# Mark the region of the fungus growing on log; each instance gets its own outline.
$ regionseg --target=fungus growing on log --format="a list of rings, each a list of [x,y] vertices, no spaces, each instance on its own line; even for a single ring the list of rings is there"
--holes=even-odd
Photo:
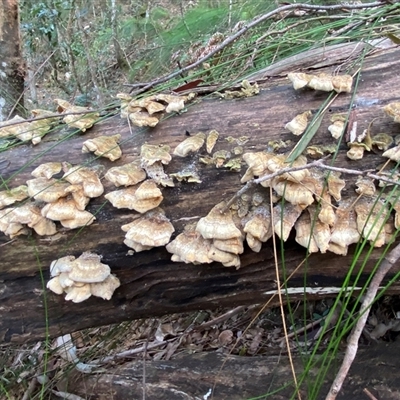
[[[62,164],[59,162],[49,162],[40,165],[31,172],[31,175],[37,178],[43,177],[47,179],[50,179],[55,175],[61,172],[62,168]]]
[[[57,110],[58,112],[67,114],[68,113],[77,113],[74,115],[67,115],[63,118],[63,122],[67,124],[70,127],[76,128],[84,132],[88,129],[92,127],[97,121],[99,117],[99,113],[93,112],[87,107],[75,106],[64,100],[60,99],[53,100],[58,104]]]
[[[165,216],[165,212],[160,208],[155,209],[147,212],[143,215],[131,222],[122,226],[121,229],[126,232],[124,243],[133,249],[137,252],[148,250],[152,248],[166,245],[170,240],[172,234],[175,230],[169,219]]]
[[[113,183],[116,187],[123,186],[131,186],[136,184],[146,179],[146,172],[140,166],[140,161],[136,161],[120,166],[110,168],[107,172],[104,177],[109,181]]]
[[[101,263],[101,256],[88,252],[86,252],[76,259],[72,256],[66,256],[52,262],[50,266],[50,274],[52,278],[47,284],[47,288],[57,294],[61,294],[66,293],[65,301],[71,300],[75,303],[81,302],[87,299],[92,295],[106,300],[110,300],[116,288],[120,287],[120,282],[116,276],[111,274],[109,266]]]
[[[206,137],[205,133],[200,132],[188,138],[181,142],[175,149],[173,153],[175,155],[181,157],[186,157],[189,153],[198,151],[203,145]]]
[[[28,188],[26,185],[20,185],[20,186],[4,191],[0,191],[0,209],[13,204],[20,201],[24,200],[29,197]]]
[[[82,152],[85,153],[94,152],[95,155],[107,158],[111,161],[114,161],[118,159],[122,156],[122,151],[118,144],[121,137],[120,133],[112,136],[101,136],[91,139],[85,141],[82,146]]]
[[[163,199],[162,193],[153,180],[147,180],[139,184],[128,188],[110,192],[105,195],[105,198],[109,200],[115,208],[125,208],[132,209],[140,213],[144,213],[159,206]]]
[[[297,115],[289,122],[285,125],[285,128],[297,136],[303,134],[307,127],[309,118],[312,114],[311,111],[306,111],[302,113]]]

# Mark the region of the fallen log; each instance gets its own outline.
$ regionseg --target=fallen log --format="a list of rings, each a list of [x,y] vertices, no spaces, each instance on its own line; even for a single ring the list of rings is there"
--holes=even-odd
[[[20,236],[10,241],[8,237],[0,234],[0,306],[2,317],[0,321],[0,340],[4,342],[19,342],[37,340],[48,334],[52,337],[80,329],[134,319],[186,311],[266,302],[276,288],[275,265],[271,241],[267,242],[257,254],[247,248],[241,258],[241,269],[226,268],[216,263],[208,265],[195,265],[171,262],[171,256],[163,247],[130,255],[128,247],[123,244],[124,234],[120,226],[131,221],[133,213],[128,210],[116,210],[102,196],[91,201],[87,209],[96,214],[96,222],[79,232],[62,229],[54,237]],[[216,149],[232,150],[232,145],[225,140],[229,135],[235,138],[248,135],[249,141],[244,145],[245,151],[262,151],[271,140],[293,140],[293,135],[284,129],[284,124],[296,115],[306,110],[317,111],[327,96],[325,92],[305,91],[294,91],[285,77],[270,77],[263,85],[259,95],[243,99],[226,100],[203,98],[189,108],[187,112],[162,121],[157,127],[146,130],[135,128],[131,131],[126,121],[116,116],[104,120],[82,135],[76,135],[66,140],[62,133],[48,135],[38,146],[22,145],[0,154],[1,176],[10,188],[20,185],[31,179],[30,172],[41,163],[53,161],[67,161],[73,164],[103,165],[105,169],[137,159],[142,143],[176,145],[187,137],[187,133],[206,132],[214,129],[221,133]],[[203,181],[198,184],[180,183],[174,188],[164,188],[162,206],[179,234],[186,224],[206,215],[216,203],[228,199],[242,187],[240,179],[244,171],[244,164],[240,174],[226,169],[200,165],[198,153],[185,159],[174,158],[167,168],[169,174],[191,165],[196,167]],[[121,281],[121,285],[109,302],[93,297],[81,304],[70,303],[45,289],[49,276],[48,269],[51,261],[68,254],[78,256],[86,250],[103,256],[102,262],[108,264]],[[379,117],[379,131],[394,135],[398,133],[398,125],[383,114],[382,107],[390,102],[399,101],[397,75],[400,64],[400,50],[397,48],[376,52],[366,58],[354,101],[360,133],[373,118]],[[331,254],[311,254],[288,282],[291,289],[303,288],[305,268],[311,297],[325,296],[331,289],[340,287],[349,268],[355,245],[346,257]],[[122,158],[114,163],[81,152],[83,141],[101,135],[111,135],[116,133],[122,134]],[[329,115],[349,110],[351,94],[341,94],[330,107],[313,144],[332,143],[332,138],[328,135]],[[334,165],[345,168],[368,169],[383,163],[380,152],[367,153],[364,159],[356,162],[348,160],[345,154],[348,148],[343,144]],[[286,277],[306,258],[306,250],[298,245],[291,237],[284,247]],[[365,282],[381,254],[382,249],[374,249],[371,254],[361,256],[352,274],[353,278],[362,267],[359,285]],[[345,177],[349,184],[344,195],[349,194],[354,177]],[[394,283],[389,290],[393,293],[399,293],[400,285]],[[110,183],[104,182],[107,193],[115,189]],[[397,264],[388,279],[400,270]],[[321,69],[320,72],[332,72],[334,67]],[[364,266],[363,258],[369,258]]]
[[[249,357],[243,357],[212,352],[203,352],[198,354],[183,354],[170,361],[146,361],[145,367],[142,360],[136,359],[114,367],[109,367],[101,376],[82,374],[75,371],[70,374],[68,385],[64,388],[60,385],[59,390],[70,391],[91,400],[111,398],[118,399],[143,397],[144,390],[147,398],[156,399],[201,399],[206,398],[238,400],[265,396],[275,399],[288,399],[294,395],[293,373],[284,354]],[[399,347],[398,341],[389,343],[381,342],[360,349],[345,384],[337,399],[366,399],[365,388],[376,396],[388,399],[397,399],[400,393],[396,373],[399,362],[393,355]],[[295,355],[293,361],[298,382],[304,370],[305,360],[304,354],[301,358]],[[302,398],[306,398],[310,378],[318,374],[318,365],[309,371],[308,379],[301,386],[300,391]],[[332,377],[328,376],[321,388],[318,398],[324,398],[329,390],[329,379]],[[333,375],[334,368],[328,373]]]

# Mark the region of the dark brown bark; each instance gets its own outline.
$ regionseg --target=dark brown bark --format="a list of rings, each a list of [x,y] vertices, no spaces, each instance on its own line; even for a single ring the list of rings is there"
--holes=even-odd
[[[63,230],[56,238],[20,237],[7,245],[8,238],[0,235],[0,280],[4,282],[0,294],[0,305],[2,312],[0,323],[0,341],[17,342],[42,338],[46,331],[45,307],[47,304],[49,335],[54,336],[88,327],[169,313],[264,302],[271,296],[265,292],[277,289],[271,240],[257,254],[247,249],[241,257],[242,269],[225,268],[218,264],[196,266],[170,262],[170,254],[163,247],[129,256],[128,249],[123,243],[124,233],[119,227],[130,221],[132,213],[128,210],[116,210],[101,197],[91,202],[88,209],[97,214],[95,223],[79,233]],[[119,133],[123,135],[123,157],[113,164],[103,160],[95,160],[92,165],[101,164],[107,168],[131,161],[138,156],[141,145],[146,141],[153,144],[166,143],[173,148],[186,137],[185,131],[194,132],[216,129],[221,135],[216,150],[233,148],[225,139],[229,136],[238,137],[245,135],[251,137],[244,149],[253,151],[265,149],[269,141],[276,139],[294,139],[283,127],[293,116],[308,109],[315,112],[326,98],[326,93],[307,91],[295,92],[285,78],[274,77],[267,80],[259,96],[238,100],[205,99],[189,108],[188,112],[168,119],[152,130],[134,129],[132,135],[125,121],[116,116],[98,124],[84,135],[77,135],[63,142],[66,133],[49,135],[44,142],[35,147],[23,145],[1,154],[0,159],[3,179],[7,179],[9,188],[19,185],[30,179],[30,172],[41,163],[49,161],[68,161],[75,164],[94,160],[93,156],[81,153],[82,141],[95,136]],[[195,165],[201,176],[202,184],[178,184],[176,188],[163,189],[164,200],[162,205],[179,234],[190,218],[205,216],[216,203],[229,198],[241,187],[239,173],[200,164],[197,154],[185,159],[174,158],[166,172],[175,172],[190,164]],[[78,256],[86,250],[103,255],[103,260],[121,280],[122,285],[109,302],[93,297],[81,304],[70,303],[44,289],[51,261],[67,254]],[[400,49],[377,53],[366,59],[355,99],[360,133],[374,117],[381,117],[374,127],[377,132],[398,133],[398,126],[383,114],[382,107],[391,102],[399,100],[397,92],[400,68]],[[313,254],[289,282],[289,287],[304,287],[304,269],[307,268],[307,285],[311,287],[337,287],[341,285],[350,265],[355,249],[354,245],[346,257],[329,254]],[[327,131],[330,114],[348,110],[351,95],[341,94],[328,111],[314,144],[333,142]],[[366,169],[382,163],[382,155],[372,152],[367,154],[362,161],[354,162],[345,158],[346,146],[342,145],[340,153],[335,165],[349,168]],[[305,257],[306,251],[291,239],[285,245],[285,275],[290,274]],[[364,267],[360,259],[352,274],[351,285],[359,269],[364,268],[358,285],[364,283],[383,250],[375,248]],[[348,177],[348,185],[344,195],[352,194],[354,177]],[[400,286],[396,283],[391,286],[391,292],[399,292]],[[397,264],[391,272],[391,277],[400,270]],[[114,189],[105,181],[106,192]],[[365,250],[361,259],[368,258]]]
[[[1,0],[0,5],[0,82],[1,86],[0,93],[0,122],[5,120],[11,115],[12,116],[18,112],[23,112],[23,97],[25,69],[23,60],[22,60],[20,36],[18,0]]]

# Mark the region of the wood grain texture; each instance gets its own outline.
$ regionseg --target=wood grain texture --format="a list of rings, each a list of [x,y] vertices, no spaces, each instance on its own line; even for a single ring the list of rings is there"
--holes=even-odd
[[[102,196],[91,201],[87,209],[96,214],[97,222],[79,232],[63,230],[56,240],[36,236],[20,237],[10,243],[7,237],[0,235],[0,341],[17,342],[42,338],[45,334],[45,302],[48,309],[49,335],[54,336],[80,329],[132,319],[162,315],[168,313],[258,303],[270,298],[264,293],[276,288],[275,271],[271,241],[267,242],[258,254],[246,249],[242,258],[242,269],[236,270],[216,264],[196,266],[170,262],[170,254],[163,247],[129,256],[128,249],[123,243],[124,234],[119,226],[131,221],[132,211],[114,209]],[[256,151],[265,149],[269,140],[294,138],[283,127],[295,115],[308,109],[315,112],[326,98],[328,93],[309,91],[294,91],[285,78],[271,78],[263,86],[259,96],[237,100],[201,99],[181,115],[169,118],[151,130],[135,129],[131,133],[126,122],[117,116],[105,120],[91,129],[84,135],[78,134],[67,140],[60,140],[65,133],[51,134],[38,146],[23,145],[0,154],[1,175],[3,179],[9,179],[8,186],[13,188],[31,178],[30,172],[41,163],[51,161],[67,161],[73,163],[102,164],[106,169],[131,161],[137,157],[143,142],[168,144],[173,148],[184,139],[186,130],[193,133],[215,129],[222,134],[215,150],[233,148],[224,138],[228,136],[239,137],[245,135],[251,137],[244,150]],[[161,205],[179,233],[187,223],[205,215],[219,201],[230,198],[240,187],[240,174],[226,170],[199,164],[198,154],[182,159],[173,158],[166,171],[170,173],[190,165],[197,168],[202,180],[201,184],[179,184],[174,188],[163,188],[164,201]],[[102,254],[103,260],[119,278],[122,284],[109,302],[93,297],[81,304],[66,302],[63,298],[43,290],[49,277],[49,266],[51,261],[67,254],[78,256],[86,250]],[[382,107],[390,102],[399,101],[400,49],[392,49],[369,56],[363,67],[355,102],[360,133],[374,117],[381,117],[374,125],[377,131],[397,135],[400,128],[383,114]],[[314,254],[307,259],[307,281],[310,286],[337,286],[341,284],[350,264],[354,246],[347,257]],[[110,135],[116,133],[122,134],[123,157],[114,163],[81,152],[82,141],[100,135]],[[327,131],[330,114],[347,111],[352,94],[341,94],[329,110],[313,143],[319,144],[333,141]],[[380,154],[370,153],[360,162],[349,161],[345,156],[346,147],[344,144],[335,165],[359,169],[370,168],[383,162]],[[285,245],[285,266],[287,275],[304,259],[306,252],[291,239]],[[375,249],[363,270],[361,282],[365,281],[381,251]],[[303,287],[304,280],[302,267],[291,280],[288,286]],[[343,195],[352,193],[351,178]],[[104,182],[107,191],[115,190],[110,183]],[[400,288],[396,283],[391,290],[395,292]],[[354,271],[354,276],[361,265],[359,261]],[[400,270],[397,264],[391,274]],[[322,71],[333,71],[334,67]]]

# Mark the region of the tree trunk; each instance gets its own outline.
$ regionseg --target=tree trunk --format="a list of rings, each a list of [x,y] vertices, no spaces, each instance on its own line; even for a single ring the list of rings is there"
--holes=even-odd
[[[49,336],[54,336],[89,327],[170,313],[265,302],[277,288],[272,240],[265,243],[258,254],[247,248],[241,258],[241,269],[226,268],[217,263],[206,265],[195,265],[172,262],[170,254],[163,247],[129,255],[127,246],[123,245],[124,233],[120,227],[132,220],[133,212],[126,210],[116,210],[101,197],[91,201],[88,210],[97,214],[95,223],[78,233],[59,228],[60,233],[52,237],[18,237],[11,242],[5,235],[0,235],[0,279],[3,283],[0,293],[2,316],[0,320],[0,341],[15,342],[40,339],[45,335],[47,320]],[[229,135],[234,137],[249,136],[249,142],[244,145],[246,151],[260,151],[265,149],[271,140],[293,140],[293,135],[284,129],[284,124],[305,110],[317,111],[329,94],[307,90],[295,92],[285,77],[269,77],[258,96],[237,100],[204,99],[189,108],[187,112],[162,121],[156,128],[145,130],[135,129],[131,132],[126,121],[116,116],[97,124],[83,136],[76,135],[66,141],[65,133],[50,134],[37,146],[22,145],[0,155],[0,163],[3,178],[9,187],[21,185],[31,178],[30,172],[41,163],[52,161],[67,161],[74,164],[102,164],[106,169],[129,162],[137,158],[143,143],[176,145],[187,137],[185,133],[207,132],[215,128],[221,135],[215,150],[231,150],[235,146],[225,140]],[[166,169],[169,174],[190,166],[195,167],[201,176],[201,184],[178,183],[176,187],[162,189],[164,198],[161,205],[175,227],[175,234],[181,233],[186,224],[206,215],[216,203],[228,199],[242,187],[240,179],[245,169],[243,164],[241,174],[225,169],[199,163],[199,153],[186,158],[174,157]],[[84,303],[74,304],[44,289],[49,277],[48,269],[51,261],[68,254],[78,256],[85,251],[91,251],[103,256],[102,262],[107,263],[122,282],[110,302],[92,297]],[[279,240],[277,244],[279,269],[286,276],[294,272],[288,283],[288,290],[298,292],[290,298],[303,298],[305,290],[310,298],[333,295],[343,283],[356,248],[354,244],[346,257],[331,253],[306,255],[306,249],[295,243],[293,234],[284,245],[284,269],[282,263]],[[373,133],[384,132],[394,135],[398,133],[398,126],[382,112],[382,106],[398,100],[398,86],[400,66],[400,49],[392,49],[374,53],[364,63],[355,99],[359,132],[366,128],[373,118],[380,118],[373,128]],[[82,142],[99,135],[110,135],[117,132],[121,134],[123,157],[114,163],[81,152]],[[341,94],[328,110],[313,144],[333,143],[327,128],[331,114],[348,111],[351,94]],[[348,168],[369,169],[383,163],[380,151],[367,153],[361,161],[349,161],[346,156],[347,147],[343,144],[334,165]],[[364,284],[382,253],[382,249],[375,249],[369,254],[364,251],[351,274],[350,285],[356,282],[357,273],[362,270],[356,286]],[[345,176],[347,183],[343,196],[354,194],[354,176]],[[389,290],[393,293],[399,293],[400,285],[394,282]],[[397,262],[387,280],[400,270]],[[116,188],[104,181],[107,193]],[[334,71],[333,67],[319,71]],[[300,268],[294,271],[305,260]]]
[[[1,0],[0,11],[0,82],[1,86],[0,95],[0,122],[6,120],[18,112],[23,113],[23,98],[25,70],[24,63],[22,59],[21,49],[19,19],[18,0]]]

